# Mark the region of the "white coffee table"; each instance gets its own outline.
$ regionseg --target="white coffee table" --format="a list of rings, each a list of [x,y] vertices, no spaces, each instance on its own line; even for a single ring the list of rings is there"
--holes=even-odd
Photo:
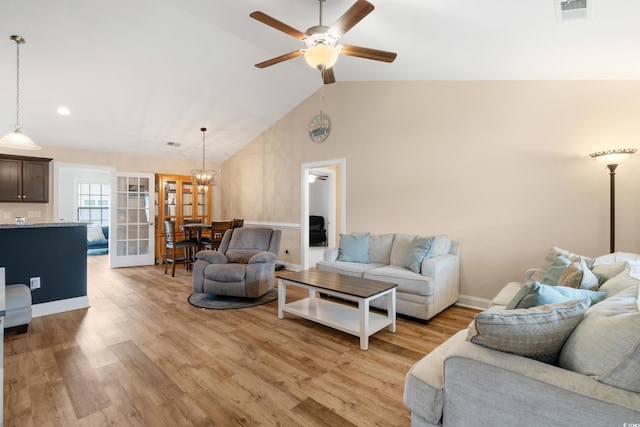
[[[343,275],[313,269],[298,272],[288,271],[282,271],[275,273],[278,280],[278,315],[279,319],[284,319],[284,311],[359,337],[361,350],[368,350],[368,340],[370,336],[388,326],[390,331],[394,333],[396,329],[396,284]],[[309,297],[291,302],[286,304],[286,289],[288,285],[309,289]],[[387,316],[370,312],[369,305],[370,301],[388,294],[388,303]],[[318,292],[345,300],[357,302],[358,307],[342,304],[317,297]]]

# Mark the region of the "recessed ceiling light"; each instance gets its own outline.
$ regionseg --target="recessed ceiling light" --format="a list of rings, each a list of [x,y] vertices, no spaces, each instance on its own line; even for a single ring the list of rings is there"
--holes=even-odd
[[[58,114],[63,115],[70,115],[71,113],[71,112],[67,107],[61,106],[57,109]]]

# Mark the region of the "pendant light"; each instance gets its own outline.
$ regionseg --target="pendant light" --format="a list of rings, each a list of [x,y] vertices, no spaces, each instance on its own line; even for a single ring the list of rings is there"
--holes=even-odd
[[[215,186],[216,184],[217,171],[212,169],[205,169],[205,133],[207,129],[203,127],[204,128],[199,129],[203,132],[203,143],[202,141],[203,148],[203,152],[202,169],[193,169],[191,172],[193,182],[198,185],[205,186]]]
[[[20,53],[19,49],[20,45],[25,43],[24,37],[13,35],[9,38],[16,43],[17,53],[16,91],[16,124],[15,131],[4,135],[0,140],[0,146],[9,148],[29,150],[39,150],[42,148],[37,145],[27,136],[21,132],[19,121],[19,115],[20,111],[19,106],[19,93],[20,95],[19,86],[19,61]]]

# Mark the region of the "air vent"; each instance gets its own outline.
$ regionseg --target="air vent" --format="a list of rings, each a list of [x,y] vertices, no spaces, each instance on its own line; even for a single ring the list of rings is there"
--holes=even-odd
[[[169,141],[169,142],[166,143],[166,145],[174,147],[180,147],[181,145],[181,143]]]
[[[592,4],[593,0],[554,0],[556,7],[556,16],[559,21],[573,20],[578,19],[587,19],[590,15],[590,9],[592,9]]]

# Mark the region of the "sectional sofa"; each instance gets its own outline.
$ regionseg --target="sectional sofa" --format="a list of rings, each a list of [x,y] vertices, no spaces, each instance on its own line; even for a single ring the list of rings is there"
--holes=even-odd
[[[446,235],[426,236],[393,233],[389,234],[354,233],[340,236],[340,247],[325,249],[324,259],[316,264],[316,269],[342,274],[398,284],[396,291],[396,310],[398,314],[422,321],[426,321],[456,302],[459,297],[459,283],[460,251],[458,242],[449,240]],[[387,309],[386,296],[371,301],[371,306],[382,309]]]
[[[469,328],[459,332],[416,363],[406,375],[404,401],[411,414],[411,426],[502,426],[515,425],[538,426],[630,426],[640,424],[640,268],[639,255],[618,253],[591,259],[552,247],[540,268],[527,272],[524,282],[513,282],[506,285],[493,300],[489,309],[477,315]],[[561,262],[556,262],[560,255],[566,258]]]

